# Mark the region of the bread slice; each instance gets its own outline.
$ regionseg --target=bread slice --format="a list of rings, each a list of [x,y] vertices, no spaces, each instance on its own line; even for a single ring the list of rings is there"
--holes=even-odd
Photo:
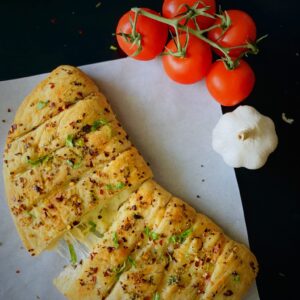
[[[114,300],[125,299],[241,299],[257,275],[258,268],[256,258],[245,246],[233,241],[224,234],[221,229],[205,216],[198,213],[183,201],[171,195],[152,180],[148,180],[122,205],[109,229],[98,241],[91,250],[90,256],[85,259],[75,266],[68,266],[54,281],[55,286],[69,299],[109,299]]]

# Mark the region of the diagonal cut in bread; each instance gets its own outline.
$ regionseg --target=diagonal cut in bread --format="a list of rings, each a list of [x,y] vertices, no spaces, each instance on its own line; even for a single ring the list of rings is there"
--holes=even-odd
[[[4,175],[8,204],[20,236],[25,246],[32,256],[40,254],[44,250],[54,247],[57,241],[72,236],[87,249],[89,254],[82,260],[67,267],[54,281],[58,289],[69,299],[241,299],[257,275],[258,269],[256,258],[247,247],[230,239],[207,217],[198,213],[187,204],[169,193],[152,180],[152,171],[133,145],[119,123],[106,99],[95,84],[80,70],[71,66],[59,66],[25,98],[17,113],[8,135],[4,156]]]

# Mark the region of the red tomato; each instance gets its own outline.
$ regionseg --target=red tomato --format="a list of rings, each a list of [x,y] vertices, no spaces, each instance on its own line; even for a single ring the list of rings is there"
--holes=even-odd
[[[256,27],[255,23],[251,17],[246,13],[240,10],[228,10],[227,13],[231,20],[231,25],[223,35],[222,33],[222,29],[218,28],[212,29],[208,34],[208,38],[223,47],[233,47],[243,45],[249,42],[255,42],[256,38]],[[247,49],[244,48],[230,50],[232,51],[228,54],[232,57],[237,57]],[[214,24],[221,24],[221,19],[218,18]],[[222,56],[219,50],[216,49],[215,52]]]
[[[163,15],[164,16],[168,18],[173,18],[182,13],[186,11],[186,8],[181,5],[186,4],[190,6],[193,6],[199,0],[165,0],[163,4],[163,9],[162,7]],[[209,27],[214,23],[214,19],[203,16],[198,16],[196,19],[200,29],[205,29]],[[215,0],[202,0],[199,4],[197,8],[204,8],[202,7],[207,6],[211,7],[205,12],[214,15],[216,11],[216,4]],[[188,23],[188,26],[195,29],[195,27],[194,23],[191,19]],[[185,19],[183,19],[180,23],[180,24],[184,24],[185,23]]]
[[[233,106],[239,103],[247,97],[248,97],[253,89],[255,81],[255,75],[251,67],[244,60],[240,60],[239,66],[233,70],[228,70],[222,61],[217,61],[212,65],[210,70],[206,78],[206,84],[208,89],[210,93],[218,102],[224,106]]]
[[[201,80],[208,72],[212,62],[212,55],[211,50],[209,45],[201,40],[193,36],[190,36],[188,45],[186,51],[185,57],[179,58],[171,55],[167,55],[163,56],[162,60],[165,71],[170,78],[175,81],[179,83],[186,84],[191,84]],[[166,47],[166,49],[176,52],[177,51],[177,47],[174,40],[170,40]],[[179,38],[181,46],[184,46],[186,41],[186,34],[181,34]]]
[[[138,45],[133,45],[130,41],[126,41],[126,39],[118,34],[120,33],[131,34],[132,32],[132,27],[130,23],[130,17],[133,21],[136,13],[129,11],[122,16],[118,23],[116,31],[117,35],[117,40],[120,47],[128,56],[131,56],[135,59],[140,60],[150,60],[154,58],[160,54],[163,50],[168,36],[168,26],[164,24],[151,19],[144,16],[139,15],[137,20],[136,31],[141,34],[142,39],[141,40],[142,49],[140,53],[136,56],[132,56],[138,48]],[[144,8],[142,9],[154,14],[159,15],[158,13],[150,9]]]

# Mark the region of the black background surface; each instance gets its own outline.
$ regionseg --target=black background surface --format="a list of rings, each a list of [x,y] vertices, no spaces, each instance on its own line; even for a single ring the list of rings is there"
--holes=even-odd
[[[245,103],[254,106],[262,113],[268,115],[274,120],[279,138],[279,147],[263,168],[255,171],[240,169],[236,170],[244,207],[251,248],[258,257],[261,269],[257,281],[261,299],[298,299],[299,261],[300,197],[299,188],[300,184],[299,167],[299,130],[300,116],[299,112],[300,60],[300,35],[299,16],[300,2],[296,0],[285,1],[273,0],[222,0],[218,0],[224,9],[235,8],[246,10],[255,19],[258,29],[258,35],[269,34],[269,38],[261,44],[261,53],[257,56],[248,59],[255,71],[257,80],[254,91]],[[121,53],[109,50],[110,45],[117,45],[111,34],[114,30],[119,17],[132,6],[148,7],[159,10],[163,1],[147,1],[103,0],[100,6],[96,9],[97,0],[62,0],[34,1],[0,0],[0,80],[6,80],[50,71],[60,64],[82,65],[122,57]],[[295,119],[295,123],[291,125],[284,123],[281,118],[282,111]]]

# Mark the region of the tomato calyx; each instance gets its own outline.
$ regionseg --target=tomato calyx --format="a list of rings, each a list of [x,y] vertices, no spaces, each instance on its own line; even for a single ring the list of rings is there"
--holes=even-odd
[[[129,21],[132,29],[132,32],[131,33],[127,33],[121,32],[117,33],[116,35],[122,36],[126,41],[132,44],[131,48],[132,47],[137,46],[137,48],[135,52],[131,55],[133,57],[138,55],[142,50],[142,37],[140,33],[136,31],[136,26],[140,9],[137,9],[134,16],[134,20],[133,21],[131,17],[129,17]]]
[[[202,5],[204,3],[201,1],[196,1],[193,6],[189,6],[188,4],[184,3],[178,7],[178,11],[180,11],[183,7],[186,8],[186,11],[180,14],[179,14],[174,18],[178,18],[177,19],[178,24],[181,20],[185,19],[184,26],[187,26],[189,20],[192,20],[197,30],[201,30],[196,20],[197,17],[199,16],[203,16],[214,19],[216,17],[206,12],[210,9],[210,6],[203,6],[202,8],[198,8],[198,6],[201,2]]]

